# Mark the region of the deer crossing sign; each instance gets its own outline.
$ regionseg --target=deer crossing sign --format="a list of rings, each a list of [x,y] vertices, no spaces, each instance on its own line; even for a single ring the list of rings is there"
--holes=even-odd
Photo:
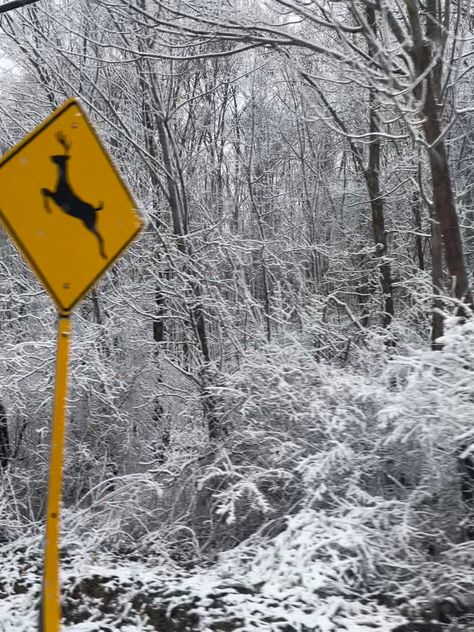
[[[6,154],[0,162],[0,218],[12,238],[55,302],[60,313],[68,313],[105,271],[120,255],[141,229],[142,223],[130,193],[119,175],[77,100],[73,99],[67,101],[16,146]]]
[[[59,632],[61,618],[59,568],[60,507],[62,483],[62,469],[65,435],[69,345],[71,328],[70,311],[103,273],[121,254],[138,233],[142,224],[129,191],[121,179],[77,100],[71,99],[65,103],[0,160],[0,217],[9,233],[56,303],[58,315],[55,392],[54,397],[43,574],[39,621],[39,632]]]

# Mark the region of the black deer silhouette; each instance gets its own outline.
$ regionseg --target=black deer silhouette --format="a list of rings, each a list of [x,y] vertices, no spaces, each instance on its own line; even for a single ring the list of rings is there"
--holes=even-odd
[[[50,198],[67,214],[81,220],[89,231],[93,233],[97,239],[99,244],[99,251],[102,258],[107,259],[104,248],[104,241],[96,227],[96,213],[104,207],[102,203],[95,207],[84,201],[75,194],[68,180],[67,169],[67,163],[70,158],[69,152],[71,145],[61,131],[56,134],[57,140],[64,149],[64,154],[50,156],[51,161],[58,166],[58,178],[56,189],[52,191],[46,188],[42,188],[41,192],[44,198],[44,205],[47,212],[52,212],[49,203]]]

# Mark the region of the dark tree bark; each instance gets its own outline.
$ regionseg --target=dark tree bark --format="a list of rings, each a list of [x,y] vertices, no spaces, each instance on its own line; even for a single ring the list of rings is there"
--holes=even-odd
[[[425,265],[423,245],[422,228],[422,222],[421,205],[417,195],[415,199],[414,199],[412,208],[413,212],[415,233],[415,246],[416,256],[418,260],[418,266],[420,270],[424,271],[426,266]]]
[[[2,469],[6,469],[8,465],[10,459],[11,453],[10,443],[8,430],[6,410],[2,403],[0,403],[0,466]]]
[[[440,296],[443,279],[442,252],[442,238],[440,226],[432,213],[431,218],[431,243],[432,265],[432,284],[434,296],[432,315],[431,346],[433,350],[441,350],[443,346],[438,340],[444,334],[444,319],[441,313],[442,303]]]
[[[446,148],[442,133],[440,105],[441,88],[440,88],[442,68],[440,58],[435,59],[435,52],[442,44],[442,36],[441,27],[443,23],[440,6],[435,0],[428,0],[426,4],[426,25],[424,34],[420,19],[420,8],[416,0],[405,0],[408,12],[413,42],[411,53],[416,72],[417,78],[425,77],[422,90],[421,84],[415,91],[415,96],[422,99],[421,108],[423,115],[423,131],[429,147],[429,157],[432,182],[434,217],[439,223],[443,241],[445,258],[448,271],[454,281],[454,290],[456,298],[472,306],[472,298],[470,286],[465,266],[462,240],[449,168]]]
[[[387,250],[387,237],[385,228],[384,201],[380,185],[380,161],[381,143],[379,133],[380,132],[376,109],[376,95],[375,88],[369,88],[369,111],[371,140],[369,146],[369,156],[366,171],[366,179],[370,200],[372,216],[372,227],[373,235],[376,246],[376,254],[380,261],[380,273],[384,306],[384,311],[382,320],[384,328],[390,327],[394,314],[393,289],[391,267],[386,258]],[[367,6],[366,15],[369,27],[375,40],[377,36],[376,11],[374,6]],[[373,60],[377,52],[372,39],[368,38],[368,45],[369,55]]]
[[[457,457],[460,482],[461,500],[471,512],[473,507],[474,487],[474,457],[471,453],[464,457],[463,454],[466,450],[468,446],[466,445],[461,445]]]
[[[379,267],[384,307],[382,321],[383,326],[387,328],[391,324],[394,314],[393,289],[391,269],[390,263],[386,260],[387,250],[387,239],[385,227],[384,206],[380,184],[380,140],[375,136],[369,146],[369,160],[366,175],[367,186],[370,200],[372,219],[372,231],[376,249],[376,255],[380,261]],[[374,95],[371,90],[370,99],[370,132],[375,134],[378,130],[375,111]]]

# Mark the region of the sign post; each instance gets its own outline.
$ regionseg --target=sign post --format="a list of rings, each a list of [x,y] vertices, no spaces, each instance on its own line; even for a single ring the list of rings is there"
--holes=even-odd
[[[53,412],[52,434],[47,509],[42,597],[40,627],[40,631],[55,632],[60,631],[60,617],[59,554],[60,508],[65,429],[69,346],[70,348],[70,318],[68,314],[58,313],[56,372],[56,377]]]
[[[60,603],[59,558],[60,510],[65,432],[68,367],[71,328],[70,315],[73,308],[136,237],[143,225],[133,199],[77,100],[69,99],[0,160],[0,219],[13,240],[56,304],[58,315],[56,373],[52,429],[42,594],[40,608],[40,632],[59,632],[61,616]]]

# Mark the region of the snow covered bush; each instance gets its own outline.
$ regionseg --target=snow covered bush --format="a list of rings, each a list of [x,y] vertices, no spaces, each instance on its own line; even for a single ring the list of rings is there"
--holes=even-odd
[[[391,463],[399,472],[395,475],[391,472],[392,480],[417,516],[430,524],[431,530],[437,525],[452,538],[458,537],[456,530],[464,515],[472,510],[472,504],[469,499],[473,470],[469,469],[474,448],[474,431],[471,426],[474,408],[474,324],[471,320],[461,325],[454,320],[448,321],[441,351],[425,351],[396,360],[402,380],[400,385],[392,395],[391,400],[379,413],[379,427],[385,438],[380,449],[389,451],[392,455]]]
[[[462,504],[459,459],[469,457],[473,406],[473,323],[461,325],[449,322],[442,352],[425,350],[403,356],[392,356],[378,376],[370,368],[340,368],[317,360],[309,349],[295,342],[247,353],[239,369],[228,375],[226,385],[216,389],[226,430],[226,438],[203,457],[191,476],[200,514],[188,519],[206,552],[227,550],[255,534],[256,541],[285,532],[287,516],[308,521],[303,530],[323,557],[323,549],[333,561],[341,555],[342,535],[326,540],[322,523],[349,538],[358,533],[352,553],[345,552],[340,567],[351,569],[341,580],[349,590],[382,592],[404,598],[400,586],[421,572],[434,588],[433,561],[452,555],[466,534],[466,503]],[[286,549],[296,546],[297,536],[289,534]],[[310,548],[301,556],[311,558]]]
[[[362,499],[375,490],[379,474],[379,463],[375,452],[376,444],[377,410],[386,403],[384,388],[360,374],[351,373],[318,361],[308,349],[295,343],[284,347],[269,347],[248,354],[239,370],[227,377],[227,385],[216,389],[221,408],[221,423],[225,424],[226,436],[221,445],[216,447],[195,473],[197,494],[207,501],[210,530],[214,531],[217,548],[222,549],[247,537],[261,527],[268,526],[268,533],[281,529],[283,517],[307,506],[329,509],[340,504],[345,498]]]

